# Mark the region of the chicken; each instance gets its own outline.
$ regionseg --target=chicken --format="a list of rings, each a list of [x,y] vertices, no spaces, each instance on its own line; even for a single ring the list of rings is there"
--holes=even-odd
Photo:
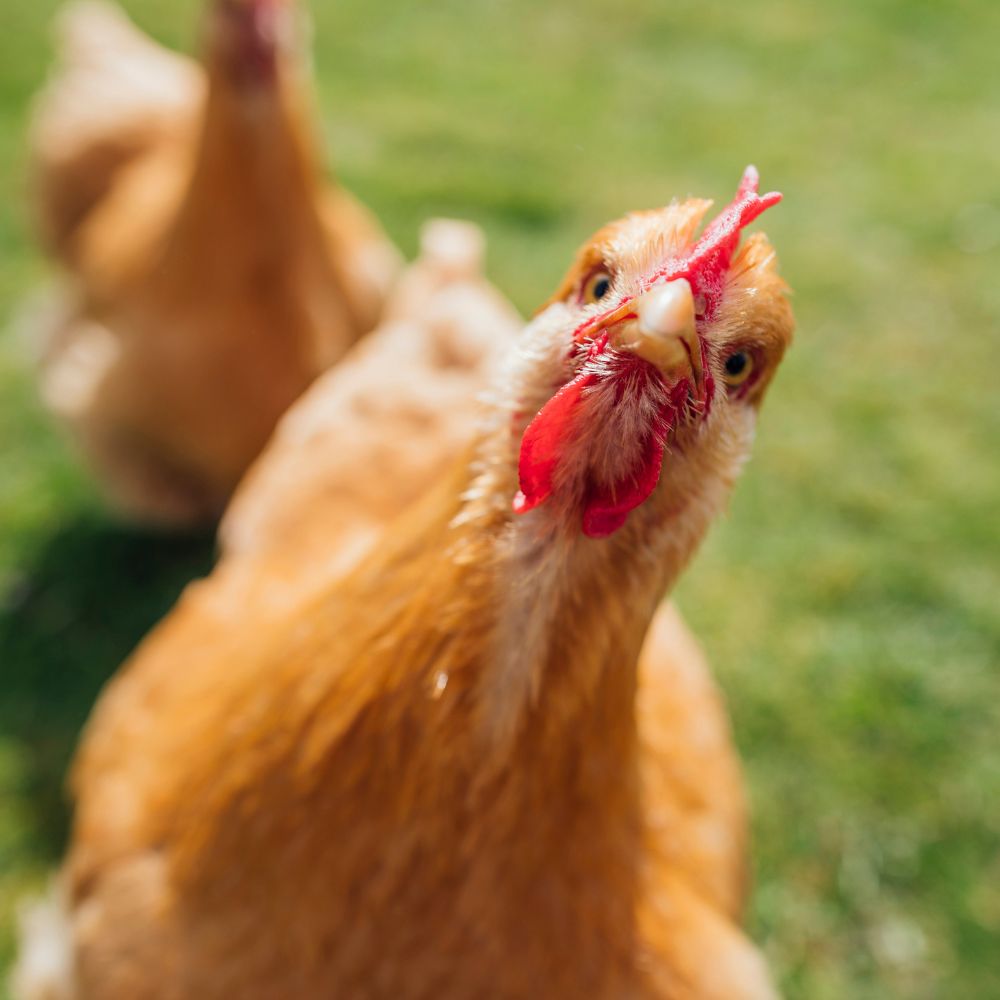
[[[322,376],[283,418],[274,437],[239,487],[219,529],[223,560],[209,582],[201,584],[196,607],[209,618],[200,627],[210,629],[226,622],[235,609],[257,617],[278,615],[347,572],[375,543],[390,522],[418,498],[475,439],[477,403],[487,388],[488,372],[513,344],[522,324],[512,306],[482,277],[483,234],[471,224],[439,219],[424,226],[419,260],[404,272],[386,305],[385,322],[334,369]],[[663,740],[658,759],[673,762],[668,774],[659,772],[677,790],[684,784],[683,807],[662,817],[663,837],[683,846],[711,883],[712,898],[732,917],[740,916],[745,893],[746,803],[726,713],[701,649],[671,603],[658,608],[639,659],[640,686],[650,694],[639,703],[656,723],[648,730]]]
[[[672,733],[657,709],[660,679],[636,670],[643,638],[662,595],[671,588],[731,489],[750,449],[759,405],[792,335],[792,317],[769,243],[759,234],[738,248],[740,231],[780,197],[759,194],[751,167],[732,203],[695,239],[707,202],[691,200],[613,222],[587,243],[554,299],[526,326],[501,374],[470,455],[384,534],[354,570],[272,619],[234,613],[225,628],[205,630],[196,589],[156,631],[99,701],[72,775],[78,808],[63,877],[73,997],[244,997],[773,997],[765,965],[719,901],[713,874],[671,826],[702,777],[670,757],[678,738],[689,739],[697,761],[696,719]]]
[[[293,0],[212,0],[208,12],[204,72],[146,41],[112,8],[88,5],[70,12],[62,73],[41,99],[33,134],[42,232],[69,271],[64,303],[44,351],[42,393],[49,405],[72,426],[113,502],[129,517],[156,523],[185,526],[217,518],[243,472],[264,446],[279,417],[307,386],[376,323],[399,266],[399,255],[365,208],[321,178],[297,44]]]

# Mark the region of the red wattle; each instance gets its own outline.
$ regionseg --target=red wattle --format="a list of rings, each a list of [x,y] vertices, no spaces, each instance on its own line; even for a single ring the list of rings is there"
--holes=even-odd
[[[611,485],[592,488],[584,504],[582,528],[585,535],[592,538],[606,537],[623,526],[629,513],[648,499],[660,478],[664,453],[664,440],[671,422],[670,413],[665,411],[660,428],[655,432],[651,432],[644,443],[641,459],[635,473],[630,477]]]
[[[522,439],[519,463],[520,490],[514,499],[513,508],[516,513],[525,513],[545,502],[553,493],[556,468],[574,433],[574,412],[586,389],[599,381],[594,372],[584,372],[557,392],[529,424]],[[591,482],[583,504],[582,529],[585,535],[592,538],[607,537],[623,526],[630,512],[647,500],[657,485],[662,469],[666,438],[687,396],[687,383],[679,383],[663,406],[658,419],[644,441],[636,466],[630,474],[613,483],[598,485]]]
[[[519,462],[519,491],[514,500],[515,513],[526,513],[544,502],[553,493],[553,479],[558,461],[569,441],[572,432],[573,412],[582,397],[583,391],[597,381],[597,375],[591,372],[583,372],[559,390],[531,421],[522,438]]]

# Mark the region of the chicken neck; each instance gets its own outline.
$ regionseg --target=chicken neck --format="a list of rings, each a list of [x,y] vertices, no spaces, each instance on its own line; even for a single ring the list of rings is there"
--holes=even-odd
[[[249,86],[228,74],[224,68],[210,63],[208,92],[192,153],[191,171],[169,246],[184,254],[201,239],[211,246],[225,233],[230,244],[218,255],[231,270],[250,250],[257,258],[262,252],[280,264],[305,243],[320,245],[324,237],[321,215],[322,198],[321,173],[315,141],[305,115],[307,103],[294,69],[281,67],[275,78]]]

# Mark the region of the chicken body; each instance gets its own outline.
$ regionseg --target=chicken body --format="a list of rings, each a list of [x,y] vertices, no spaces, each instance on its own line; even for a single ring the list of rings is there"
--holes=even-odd
[[[39,108],[35,147],[43,233],[69,270],[65,306],[44,354],[43,396],[71,424],[114,503],[135,519],[187,525],[217,517],[243,472],[265,444],[278,418],[300,393],[377,321],[399,257],[372,217],[345,192],[325,185],[320,176],[296,56],[283,23],[293,15],[289,0],[213,0],[210,10],[205,74],[143,40],[105,8],[83,7],[70,21],[68,70],[51,84]],[[88,130],[88,94],[97,100],[112,78],[118,86],[145,66],[154,80],[126,100],[117,117],[100,105]]]
[[[672,718],[638,666],[643,639],[662,594],[672,585],[731,487],[749,447],[758,404],[791,334],[791,319],[768,245],[755,237],[737,255],[716,224],[692,247],[704,203],[688,203],[629,218],[597,236],[571,274],[565,294],[529,324],[517,345],[473,455],[389,531],[349,574],[276,614],[209,629],[197,590],[191,591],[104,695],[89,726],[73,778],[79,807],[65,877],[72,942],[73,997],[246,997],[772,997],[764,964],[732,920],[710,856],[685,849],[683,815],[702,780],[696,719],[671,732]],[[602,538],[581,531],[605,480],[646,459],[647,403],[632,392],[652,392],[664,422],[674,406],[670,453],[649,492]],[[690,279],[705,301],[695,329],[702,356],[647,369],[646,340],[674,336],[646,307],[665,279],[649,277],[690,257]],[[550,493],[538,501],[539,425],[558,411],[563,419],[544,439],[558,444]],[[589,298],[593,255],[614,274],[614,311]],[[607,366],[567,419],[559,402],[596,361]],[[740,384],[732,380],[733,358],[752,354],[757,376]],[[638,347],[611,347],[608,337],[633,337]],[[717,288],[698,283],[714,267],[721,277]],[[755,184],[746,183],[743,206],[755,208]]]

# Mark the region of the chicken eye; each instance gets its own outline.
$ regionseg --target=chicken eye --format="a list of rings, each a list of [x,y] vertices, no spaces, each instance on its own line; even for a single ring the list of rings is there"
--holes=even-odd
[[[746,351],[737,351],[728,356],[724,363],[724,377],[727,384],[732,387],[739,386],[745,382],[753,370],[754,364],[752,355]]]
[[[581,298],[584,303],[589,304],[599,301],[607,295],[611,288],[612,276],[606,271],[597,271],[589,277],[583,287]]]

